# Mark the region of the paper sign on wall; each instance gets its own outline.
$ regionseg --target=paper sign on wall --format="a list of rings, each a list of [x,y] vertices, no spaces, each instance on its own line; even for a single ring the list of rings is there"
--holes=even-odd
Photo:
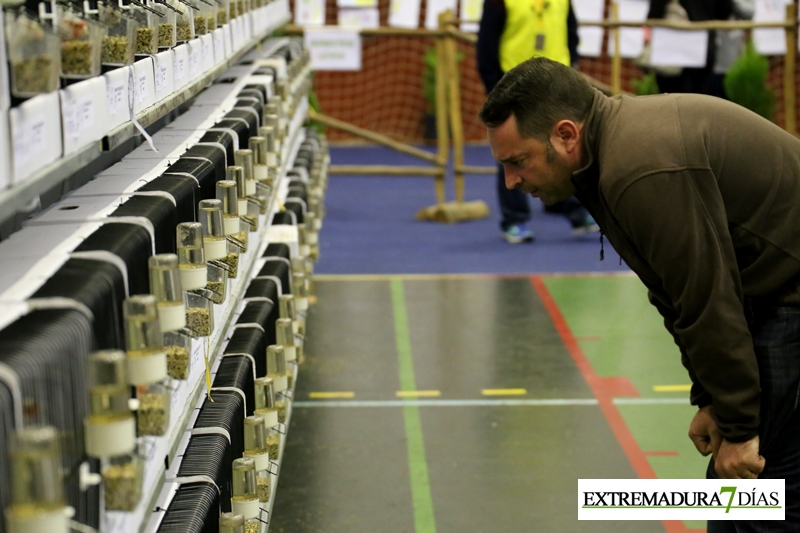
[[[620,57],[635,58],[640,55],[644,45],[644,30],[641,28],[620,28],[619,32],[620,48]],[[642,22],[646,20],[649,9],[649,2],[646,0],[618,0],[619,21]],[[608,54],[612,56],[615,52],[614,41],[609,34]]]
[[[438,29],[438,18],[439,14],[449,9],[455,13],[457,9],[457,4],[458,0],[428,0],[426,9],[425,22],[425,27],[428,29]]]
[[[390,5],[390,11],[388,23],[390,26],[413,29],[418,28],[421,4],[421,0],[391,0]]]
[[[337,6],[341,8],[343,7],[347,8],[362,7],[378,7],[378,3],[377,0],[337,0]]]
[[[702,67],[706,65],[708,41],[709,35],[707,31],[683,31],[657,27],[652,29],[651,40],[651,63],[656,66]]]
[[[755,28],[752,34],[754,47],[760,53],[764,55],[782,55],[786,53],[786,45],[785,30],[778,28]],[[753,20],[756,22],[767,22],[784,21],[786,16],[785,11],[788,0],[756,0]]]
[[[325,24],[325,0],[295,0],[295,24],[303,26],[312,25],[321,26]]]
[[[329,70],[344,71],[361,70],[361,39],[360,34],[357,30],[343,29],[318,29],[308,28],[305,32],[305,44],[310,53],[312,69],[320,71]]]
[[[378,8],[340,8],[338,11],[338,25],[342,27],[367,28],[378,28],[380,25],[380,17]]]
[[[597,57],[601,56],[604,31],[603,27],[589,26],[578,26],[579,41],[578,52],[580,56],[593,57]],[[604,5],[604,0],[573,0],[572,3],[576,18],[579,23],[595,22],[603,20]]]
[[[479,24],[482,14],[483,6],[483,0],[460,0],[460,17],[462,21],[460,25],[460,30],[467,32],[478,32]]]

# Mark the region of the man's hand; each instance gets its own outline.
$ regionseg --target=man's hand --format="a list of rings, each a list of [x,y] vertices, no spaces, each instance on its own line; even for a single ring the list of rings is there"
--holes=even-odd
[[[704,456],[713,453],[715,457],[717,452],[722,442],[722,436],[712,416],[712,411],[713,407],[709,405],[698,410],[690,425],[689,432],[689,437],[693,442],[698,451]]]
[[[732,443],[724,439],[714,455],[715,463],[715,470],[719,477],[725,479],[756,479],[765,467],[765,458],[759,454],[759,437],[757,436],[747,441],[739,443]]]

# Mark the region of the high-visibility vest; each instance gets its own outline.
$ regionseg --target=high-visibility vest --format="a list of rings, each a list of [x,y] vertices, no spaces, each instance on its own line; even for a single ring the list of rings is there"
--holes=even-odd
[[[568,45],[567,18],[569,10],[570,0],[505,0],[507,14],[505,27],[500,42],[500,63],[503,71],[507,72],[519,64],[535,55],[543,56],[566,65],[570,66],[570,55]],[[541,48],[537,51],[537,39]]]

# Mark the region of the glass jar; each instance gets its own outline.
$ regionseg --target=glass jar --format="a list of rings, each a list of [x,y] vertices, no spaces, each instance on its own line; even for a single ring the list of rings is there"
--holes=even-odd
[[[231,501],[232,511],[245,517],[245,520],[257,517],[260,509],[257,493],[255,462],[252,458],[242,457],[233,461],[232,470],[232,497]]]
[[[203,234],[205,257],[206,261],[219,260],[224,258],[227,254],[227,242],[225,236],[222,209],[222,201],[214,199],[201,200],[199,204],[200,216],[200,220],[203,230]]]
[[[294,334],[297,335],[299,332],[299,326],[297,314],[296,312],[294,296],[291,294],[284,294],[279,297],[279,310],[280,318],[290,319],[292,321]]]
[[[293,326],[293,321],[289,318],[279,318],[276,322],[276,340],[277,344],[282,346],[284,351],[286,361],[289,362],[296,361],[296,347],[295,336]]]
[[[295,305],[298,313],[304,313],[308,308],[308,296],[307,291],[306,276],[305,272],[293,272],[292,283],[292,292],[295,298]]]
[[[207,272],[208,280],[205,293],[210,300],[216,304],[221,304],[225,302],[227,291],[228,273],[227,269],[223,268],[212,263],[208,263],[207,268]]]
[[[138,435],[155,436],[164,436],[168,430],[170,416],[171,396],[169,388],[163,383],[156,383],[137,387],[137,398],[139,402],[137,413],[137,431]]]
[[[254,179],[262,182],[267,180],[269,176],[268,175],[267,139],[259,136],[249,138],[249,145],[253,155],[253,163]]]
[[[88,360],[88,381],[90,397],[90,416],[85,419],[85,446],[87,455],[97,458],[120,455],[134,451],[136,434],[133,412],[129,410],[130,388],[128,381],[127,361],[125,352],[117,350],[104,350],[93,353]]]
[[[214,329],[214,320],[213,303],[208,299],[190,292],[187,296],[187,307],[186,318],[187,326],[193,337],[207,337],[211,335]]]
[[[155,55],[158,51],[158,34],[159,20],[161,17],[137,5],[131,4],[123,7],[138,24],[136,33],[135,54],[140,55]]]
[[[176,332],[164,333],[164,345],[167,356],[167,363],[168,375],[172,378],[178,380],[188,380],[191,368],[191,356],[192,348],[191,337],[182,333]],[[190,306],[187,310],[187,324],[190,324],[189,314]],[[188,294],[189,298],[193,297],[202,298],[192,294]]]
[[[255,414],[261,416],[264,420],[265,425],[268,429],[278,425],[278,414],[275,405],[275,399],[274,382],[272,378],[264,376],[254,379],[255,399]]]
[[[148,258],[149,274],[151,291],[157,300],[159,318],[162,332],[178,330],[186,326],[186,310],[178,260],[178,256],[174,254],[158,254]]]
[[[221,180],[216,183],[216,198],[222,202],[222,206],[224,230],[226,236],[234,235],[240,231],[238,203],[238,192],[236,180]],[[227,167],[226,174],[230,175],[230,169],[239,167]]]
[[[205,288],[207,281],[207,272],[203,241],[203,226],[198,222],[185,222],[177,225],[176,231],[180,278],[184,290],[192,290]]]
[[[101,71],[102,38],[105,33],[105,28],[96,22],[85,18],[69,9],[58,5],[58,31],[61,38],[61,77],[68,79],[87,79],[99,75]]]
[[[268,502],[270,497],[271,480],[270,467],[270,457],[268,452],[267,441],[268,430],[265,425],[263,417],[256,415],[247,417],[244,419],[244,442],[245,449],[244,456],[251,458],[255,461],[256,468],[256,486],[258,498],[261,503]]]
[[[124,11],[106,4],[100,4],[98,8],[100,21],[107,27],[107,35],[103,37],[101,57],[102,64],[118,67],[132,64],[135,58],[138,23],[135,19],[128,17]]]
[[[110,458],[102,470],[105,510],[131,512],[136,509],[142,495],[144,472],[144,462],[135,452]]]
[[[10,64],[10,87],[12,95],[18,98],[27,98],[59,89],[60,57],[59,47],[60,43],[59,37],[53,33],[48,25],[24,13],[9,10],[5,12],[5,33],[8,46],[7,51]]]
[[[229,513],[222,513],[219,518],[219,533],[245,533],[245,519],[241,514]]]
[[[125,337],[128,367],[128,377],[131,385],[146,385],[160,381],[167,376],[167,360],[163,345],[163,338],[158,314],[156,297],[152,295],[136,295],[128,298],[123,302],[123,315],[125,330]]]

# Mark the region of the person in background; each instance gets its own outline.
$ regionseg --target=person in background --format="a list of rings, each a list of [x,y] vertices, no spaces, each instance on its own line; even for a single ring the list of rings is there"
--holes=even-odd
[[[687,93],[710,94],[713,80],[713,70],[715,65],[717,48],[715,31],[709,31],[706,66],[695,68],[684,67],[678,76],[665,76],[657,74],[656,79],[659,89],[663,93]],[[732,14],[732,0],[679,0],[679,4],[685,11],[689,21],[694,22],[713,20],[727,20]],[[651,0],[648,19],[664,19],[670,4],[673,0]]]
[[[535,55],[540,55],[576,68],[578,61],[578,44],[577,21],[569,0],[484,0],[483,12],[479,27],[476,51],[478,70],[488,95],[507,71]],[[534,233],[525,226],[531,215],[530,205],[526,195],[515,189],[507,188],[503,167],[499,165],[497,179],[498,198],[502,216],[501,223],[502,236],[510,243],[528,242],[534,240]],[[574,197],[549,208],[548,211],[563,214],[571,223],[573,234],[577,235],[594,231],[599,229],[587,210]]]
[[[716,37],[716,56],[709,91],[710,95],[728,99],[724,87],[724,78],[728,71],[744,50],[744,30],[732,30],[728,31],[718,31]],[[755,0],[732,0],[733,14],[730,18],[734,20],[751,20],[754,14]]]

